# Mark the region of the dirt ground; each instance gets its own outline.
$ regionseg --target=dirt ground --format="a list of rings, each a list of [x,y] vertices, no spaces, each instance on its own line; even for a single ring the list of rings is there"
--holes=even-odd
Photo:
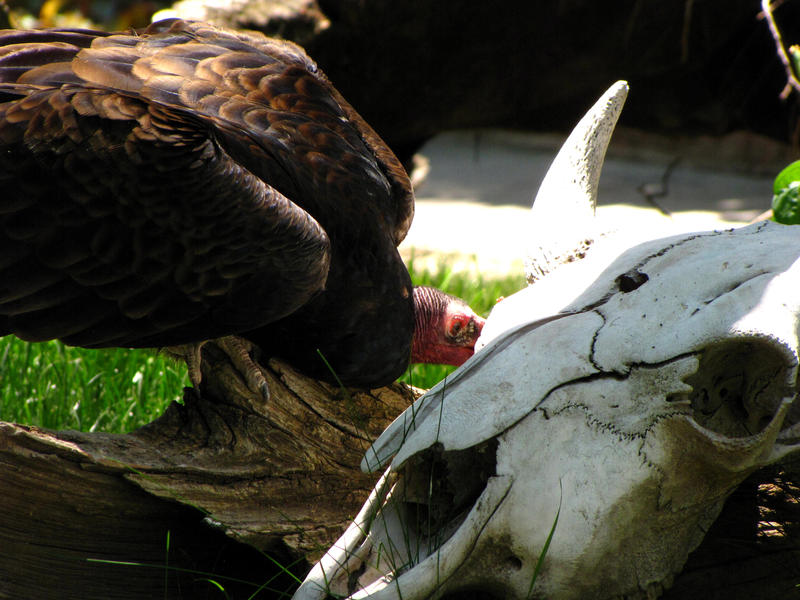
[[[486,130],[451,132],[435,137],[420,150],[429,170],[418,189],[414,223],[400,250],[407,260],[412,256],[417,266],[435,269],[445,256],[456,270],[467,270],[488,276],[522,272],[522,261],[527,248],[528,209],[542,179],[564,136]],[[728,228],[743,225],[770,207],[773,180],[781,168],[792,160],[789,149],[750,134],[734,135],[720,139],[700,138],[672,141],[656,136],[624,131],[613,137],[599,186],[597,217],[611,220],[621,227],[649,228],[653,239],[680,232]]]

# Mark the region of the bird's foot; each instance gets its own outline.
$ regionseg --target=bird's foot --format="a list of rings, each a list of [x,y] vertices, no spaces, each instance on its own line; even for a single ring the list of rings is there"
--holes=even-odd
[[[252,343],[242,338],[235,336],[226,336],[212,340],[215,345],[228,356],[236,369],[245,381],[249,389],[254,393],[260,395],[266,402],[270,397],[268,384],[259,366],[255,363],[249,353],[255,348]],[[173,346],[163,349],[169,354],[184,361],[187,365],[189,378],[193,387],[198,390],[202,379],[202,348],[208,341],[203,342]]]
[[[269,387],[266,379],[261,369],[251,356],[250,353],[255,347],[252,343],[242,338],[235,336],[225,336],[214,340],[215,344],[228,355],[238,372],[241,374],[251,391],[262,396],[265,401],[268,401],[270,397]]]

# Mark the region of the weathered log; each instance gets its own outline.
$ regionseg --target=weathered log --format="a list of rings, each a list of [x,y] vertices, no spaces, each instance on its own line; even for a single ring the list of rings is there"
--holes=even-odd
[[[173,404],[160,419],[136,432],[120,435],[49,431],[6,423],[0,424],[0,549],[0,598],[115,599],[219,597],[207,579],[219,580],[231,598],[248,598],[260,585],[270,582],[255,598],[278,598],[296,585],[290,577],[271,581],[275,559],[302,578],[311,561],[339,535],[375,481],[357,470],[365,446],[414,395],[402,385],[366,392],[343,391],[304,378],[289,367],[274,360],[264,369],[273,398],[267,403],[248,389],[233,368],[221,356],[207,352],[202,395],[188,389],[183,404]],[[730,499],[702,545],[693,554],[665,598],[719,598],[800,597],[796,584],[800,510],[792,475],[763,470],[749,479]],[[237,583],[233,577],[253,584]]]
[[[370,442],[414,397],[414,392],[401,384],[372,391],[343,390],[311,380],[276,360],[261,368],[270,386],[270,401],[250,390],[227,359],[208,344],[204,352],[202,390],[186,389],[183,404],[173,403],[161,418],[135,432],[120,435],[47,430],[0,422],[0,549],[0,598],[199,598],[211,593],[207,579],[218,579],[231,597],[248,597],[277,570],[270,559],[294,568],[298,576],[340,534],[374,483],[375,477],[360,472],[359,463]],[[280,583],[271,582],[259,597],[277,597],[293,585],[289,579]],[[226,576],[253,582],[254,586],[237,583]]]
[[[710,528],[703,542],[690,556],[683,570],[675,579],[673,586],[663,594],[663,600],[763,600],[778,598],[790,600],[800,598],[800,491],[796,472],[779,468],[767,468],[756,473],[745,481],[731,496],[717,519]]]

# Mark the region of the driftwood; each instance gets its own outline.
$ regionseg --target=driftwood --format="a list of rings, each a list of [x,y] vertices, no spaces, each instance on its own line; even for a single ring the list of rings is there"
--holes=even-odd
[[[798,471],[770,468],[756,473],[745,481],[730,497],[700,546],[690,556],[682,572],[675,579],[673,586],[663,594],[662,600],[766,600],[779,599],[792,600],[800,598],[800,490]]]
[[[205,353],[203,394],[187,389],[183,405],[173,404],[158,421],[129,434],[117,435],[44,430],[6,423],[0,424],[0,598],[72,599],[223,598],[209,580],[222,583],[229,598],[249,598],[261,584],[265,586],[254,598],[283,598],[297,585],[290,576],[275,577],[278,562],[302,578],[310,565],[344,529],[376,480],[360,472],[358,465],[368,444],[413,398],[415,393],[400,384],[369,392],[345,391],[307,379],[284,364],[272,360],[263,370],[273,395],[268,404],[249,390],[227,360],[210,349]],[[794,478],[776,470],[756,473],[731,497],[716,523],[664,599],[797,598],[800,512]]]
[[[371,391],[342,390],[304,377],[286,365],[272,360],[263,370],[272,394],[268,402],[248,389],[228,360],[208,345],[204,351],[202,392],[187,388],[182,405],[174,402],[160,419],[132,433],[121,435],[45,430],[6,423],[0,423],[0,598],[115,598],[186,598],[223,597],[207,580],[214,579],[224,586],[230,598],[248,597],[261,585],[270,582],[257,598],[276,597],[293,585],[292,580],[270,581],[278,562],[302,575],[353,517],[374,483],[375,476],[362,474],[358,465],[370,441],[414,399],[414,393],[402,384]],[[241,584],[226,578],[233,577],[256,584]]]

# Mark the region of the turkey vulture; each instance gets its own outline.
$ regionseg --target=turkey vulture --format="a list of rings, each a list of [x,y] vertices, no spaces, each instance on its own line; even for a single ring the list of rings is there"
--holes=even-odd
[[[259,346],[269,356],[280,356],[315,378],[331,379],[320,352],[342,382],[356,386],[379,386],[395,380],[408,364],[414,339],[415,360],[459,364],[469,357],[483,321],[458,300],[426,287],[412,292],[411,280],[396,248],[408,230],[413,216],[413,194],[407,174],[390,150],[335,89],[304,51],[293,43],[170,18],[135,34],[69,29],[0,31],[0,335],[13,334],[30,341],[57,339],[80,347],[159,347],[190,344],[235,333]]]

